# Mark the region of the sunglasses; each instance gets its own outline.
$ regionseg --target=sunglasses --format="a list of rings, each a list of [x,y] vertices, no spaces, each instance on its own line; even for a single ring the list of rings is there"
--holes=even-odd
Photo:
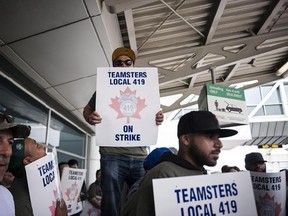
[[[120,60],[116,60],[115,62],[114,60],[114,66],[119,67],[123,65],[124,64],[127,66],[131,66],[133,64],[132,60],[123,60],[125,61]]]
[[[8,123],[13,123],[14,122],[14,118],[10,115],[6,115],[0,112],[0,123],[4,122],[5,119]]]

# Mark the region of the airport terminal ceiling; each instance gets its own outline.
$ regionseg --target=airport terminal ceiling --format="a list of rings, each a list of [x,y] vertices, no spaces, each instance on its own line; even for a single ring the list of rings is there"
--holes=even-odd
[[[28,1],[10,0],[0,2],[0,55],[11,63],[18,71],[24,75],[45,94],[56,101],[55,108],[70,119],[77,118],[88,133],[92,133],[94,128],[86,124],[82,116],[83,109],[95,89],[96,81],[96,68],[111,66],[110,56],[114,48],[123,44],[132,48],[137,54],[136,66],[143,67],[157,67],[159,74],[160,93],[162,98],[179,94],[178,99],[169,105],[161,104],[163,111],[167,112],[182,108],[188,107],[196,103],[192,101],[185,104],[180,102],[192,94],[198,95],[204,83],[216,83],[227,86],[256,80],[253,84],[243,86],[244,89],[256,86],[280,79],[288,75],[287,70],[281,71],[288,60],[288,0],[165,0],[127,0],[123,1],[111,0],[100,1],[90,0],[71,0],[55,1],[34,0]],[[1,70],[7,76],[13,76],[8,70]],[[21,82],[18,77],[13,77],[17,82]]]

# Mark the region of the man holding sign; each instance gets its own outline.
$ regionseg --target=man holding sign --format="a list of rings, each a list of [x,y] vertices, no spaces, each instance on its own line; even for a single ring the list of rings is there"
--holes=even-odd
[[[148,153],[147,148],[143,146],[137,147],[106,147],[100,146],[101,161],[102,183],[101,181],[103,193],[101,207],[101,211],[103,215],[111,215],[115,216],[119,214],[120,197],[125,183],[130,187],[141,177],[143,176],[145,172],[143,166],[144,160]],[[133,67],[135,62],[135,53],[131,49],[123,47],[115,49],[112,55],[113,67]],[[94,93],[88,104],[84,107],[83,115],[85,119],[89,124],[93,125],[101,123],[102,119],[99,113],[95,112],[95,105],[96,93]],[[164,116],[161,110],[156,115],[155,122],[156,120],[156,125],[160,125],[163,121]]]
[[[203,166],[205,165],[210,166],[215,166],[219,157],[220,151],[223,146],[219,138],[222,137],[228,137],[237,134],[237,131],[228,129],[221,129],[215,115],[208,111],[192,111],[182,116],[179,121],[178,126],[178,131],[179,147],[178,156],[171,153],[166,153],[160,158],[160,162],[146,174],[139,187],[137,198],[137,206],[130,206],[131,210],[130,213],[125,215],[142,216],[151,216],[155,215],[154,200],[152,182],[153,179],[183,176],[199,175],[206,174],[206,172]]]
[[[148,153],[146,146],[128,147],[109,147],[100,146],[102,179],[101,183],[103,195],[101,205],[101,213],[106,216],[111,215],[115,216],[119,215],[119,208],[121,195],[125,182],[130,187],[141,177],[143,176],[145,172],[143,167],[143,163]],[[113,67],[133,67],[135,62],[135,53],[129,48],[120,47],[114,50],[112,57]],[[99,113],[95,112],[95,107],[96,93],[94,93],[89,102],[85,107],[83,113],[84,118],[89,124],[93,125],[101,123],[102,119]],[[156,125],[160,125],[163,121],[164,117],[162,111],[159,111],[156,115],[155,122],[156,120]]]
[[[2,181],[8,166],[12,152],[12,145],[14,141],[14,138],[21,138],[29,136],[31,128],[25,125],[15,124],[13,122],[13,117],[9,115],[6,115],[2,113],[0,113],[0,182]],[[0,214],[9,216],[11,215],[15,215],[15,213],[14,202],[11,193],[4,186],[0,184]]]
[[[33,139],[28,137],[24,139],[16,140],[13,145],[13,151],[10,162],[8,170],[15,176],[15,178],[12,185],[9,189],[13,196],[15,203],[15,216],[30,216],[34,215],[27,181],[28,177],[26,173],[25,166],[26,166],[39,159],[45,157],[46,153],[44,146],[38,143]],[[64,200],[57,200],[55,208],[54,216],[67,216],[67,207]],[[47,169],[39,169],[40,173]],[[43,184],[50,184],[46,181],[43,181]],[[48,213],[47,212],[43,213],[43,215]]]

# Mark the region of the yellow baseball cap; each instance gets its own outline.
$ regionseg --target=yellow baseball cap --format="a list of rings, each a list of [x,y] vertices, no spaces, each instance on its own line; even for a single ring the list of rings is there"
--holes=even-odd
[[[135,57],[136,59],[134,51],[132,49],[124,47],[118,47],[120,48],[115,49],[112,55],[112,61],[114,61],[120,56],[124,55],[129,57],[133,62],[134,64],[135,60]]]

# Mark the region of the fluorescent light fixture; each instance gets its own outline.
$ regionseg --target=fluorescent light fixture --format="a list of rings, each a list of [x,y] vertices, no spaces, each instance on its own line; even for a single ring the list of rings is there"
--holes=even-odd
[[[258,80],[251,80],[253,81],[249,81],[233,84],[229,85],[229,87],[237,89],[242,88],[245,86],[247,86],[258,83]]]
[[[288,70],[288,60],[281,68],[276,71],[276,75],[279,76],[280,76]]]

